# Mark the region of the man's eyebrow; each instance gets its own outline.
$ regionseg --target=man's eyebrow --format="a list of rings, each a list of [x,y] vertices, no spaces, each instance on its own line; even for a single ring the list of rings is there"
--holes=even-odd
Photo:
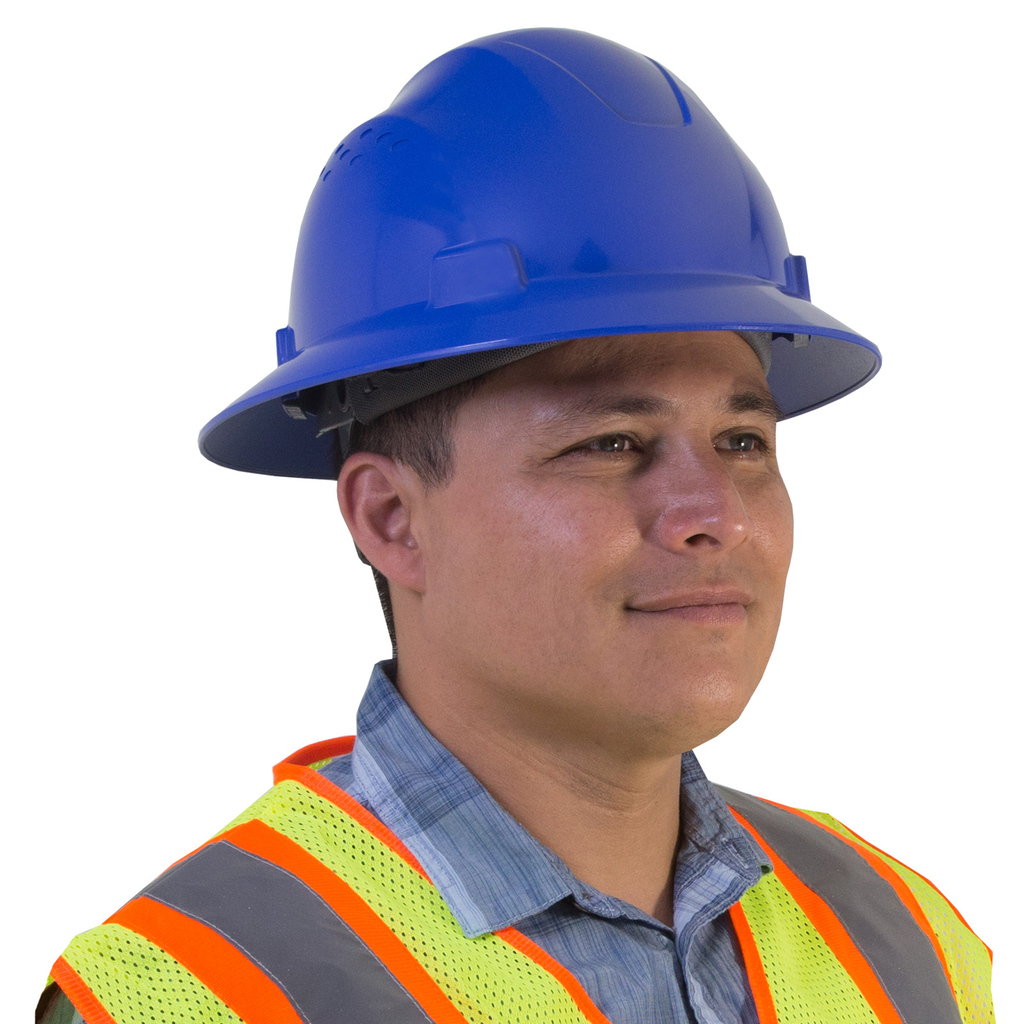
[[[671,414],[674,408],[673,403],[668,400],[648,395],[601,395],[590,394],[561,407],[558,411],[548,422],[555,424],[560,424],[580,419],[595,419],[614,415],[639,416],[665,416]]]
[[[643,394],[609,395],[591,394],[573,401],[561,409],[546,422],[558,425],[581,419],[595,419],[616,415],[657,417],[670,415],[674,410],[674,404],[666,399]],[[776,421],[782,418],[782,411],[768,389],[748,388],[732,394],[723,401],[724,409],[733,414],[752,412],[765,415]]]
[[[729,412],[734,413],[754,412],[766,415],[777,421],[781,419],[784,414],[769,390],[757,388],[751,388],[732,394],[724,403]]]

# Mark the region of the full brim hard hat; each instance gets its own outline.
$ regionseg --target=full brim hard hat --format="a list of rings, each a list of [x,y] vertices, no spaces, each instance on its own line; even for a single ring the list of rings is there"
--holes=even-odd
[[[810,303],[804,260],[790,254],[774,201],[757,171],[691,91],[654,61],[600,38],[566,30],[523,30],[483,39],[445,54],[418,74],[385,113],[351,132],[328,160],[310,200],[298,242],[289,327],[278,332],[278,367],[206,426],[200,435],[201,452],[213,461],[235,469],[286,476],[329,478],[336,474],[337,446],[312,415],[303,418],[289,398],[326,384],[449,357],[592,336],[679,331],[766,332],[772,338],[768,383],[784,416],[797,415],[843,396],[871,379],[881,364],[876,346]]]

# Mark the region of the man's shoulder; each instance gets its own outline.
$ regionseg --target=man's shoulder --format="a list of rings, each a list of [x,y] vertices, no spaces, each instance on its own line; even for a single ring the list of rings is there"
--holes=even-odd
[[[458,1019],[457,1006],[481,1007],[473,1018],[515,1023],[528,1019],[581,1020],[590,998],[538,947],[494,932],[469,940],[414,857],[385,826],[313,765],[328,767],[319,759],[278,773],[276,785],[208,842],[175,864],[99,927],[75,938],[51,973],[65,995],[51,986],[38,1019],[45,1024],[79,1024],[78,1017],[64,1018],[75,1006],[87,1024],[115,1021],[148,1024],[151,1004],[169,999],[188,1008],[190,1022],[333,1020],[338,1006],[345,1007],[345,1019],[406,1024]]]
[[[175,986],[186,986],[192,999],[202,1004],[198,1020],[235,1019],[213,990],[182,967],[179,949],[190,949],[195,943],[179,934],[189,921],[205,924],[209,916],[265,901],[268,888],[285,876],[280,869],[280,846],[287,845],[292,856],[332,841],[340,819],[355,827],[354,816],[368,815],[341,787],[350,775],[348,746],[305,749],[321,756],[301,758],[302,751],[275,767],[274,784],[207,841],[172,864],[103,923],[74,937],[54,965],[36,1010],[36,1024],[80,1024],[84,1021],[105,1020],[108,1005],[119,997],[117,977],[124,981],[135,971],[172,978]],[[281,900],[287,906],[305,894],[301,883],[295,892]],[[325,810],[325,804],[334,809],[333,819]],[[331,768],[330,777],[320,772]],[[252,919],[260,924],[261,914]]]
[[[795,807],[719,785],[715,786],[734,815],[776,863],[780,862],[783,870],[813,870],[814,861],[829,865],[822,870],[834,871],[837,861],[847,865],[846,882],[855,878],[849,872],[862,873],[862,861],[892,885],[902,895],[913,894],[915,901],[922,901],[933,911],[938,912],[940,907],[952,906],[928,878],[870,841],[828,812]],[[962,918],[953,911],[954,915],[962,925]]]

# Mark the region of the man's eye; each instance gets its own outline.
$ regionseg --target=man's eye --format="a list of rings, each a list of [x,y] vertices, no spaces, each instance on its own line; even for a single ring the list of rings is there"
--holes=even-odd
[[[608,434],[588,442],[585,448],[589,450],[610,453],[620,453],[637,449],[638,445],[632,437],[622,434]]]
[[[744,453],[762,452],[767,450],[767,443],[758,434],[746,433],[727,436],[719,443],[719,447],[724,447],[728,450]]]

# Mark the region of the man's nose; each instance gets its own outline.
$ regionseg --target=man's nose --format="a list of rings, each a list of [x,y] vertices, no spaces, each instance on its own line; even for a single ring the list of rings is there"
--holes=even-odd
[[[725,551],[741,545],[751,534],[753,528],[742,497],[729,468],[718,451],[710,447],[706,450],[690,450],[666,459],[657,472],[652,495],[654,501],[653,540],[669,550],[681,553],[688,551]]]

